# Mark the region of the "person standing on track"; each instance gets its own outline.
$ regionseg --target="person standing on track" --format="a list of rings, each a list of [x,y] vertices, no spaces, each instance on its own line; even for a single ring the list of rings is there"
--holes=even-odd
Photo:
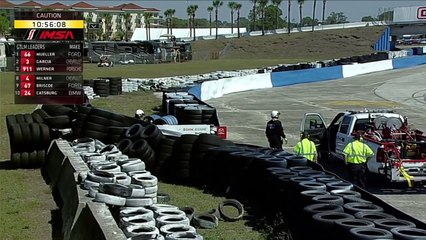
[[[313,162],[317,162],[317,152],[315,144],[313,141],[309,140],[309,136],[308,132],[303,132],[301,138],[301,140],[295,145],[294,149],[294,153],[300,156],[302,156]]]
[[[366,172],[368,159],[372,157],[374,153],[370,147],[364,143],[362,141],[360,133],[356,133],[354,137],[354,141],[347,144],[344,149],[343,152],[345,156],[345,164],[347,164],[349,169],[349,173],[351,178],[351,182],[358,185],[363,188],[365,188]]]
[[[286,144],[288,143],[282,124],[280,120],[278,120],[280,113],[275,110],[271,112],[271,120],[268,121],[266,127],[265,133],[269,143],[269,146],[274,149],[278,149],[282,150],[283,138]]]

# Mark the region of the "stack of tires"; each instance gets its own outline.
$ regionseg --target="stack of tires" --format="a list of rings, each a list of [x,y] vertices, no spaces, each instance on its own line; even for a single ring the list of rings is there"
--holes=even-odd
[[[81,106],[79,106],[75,114],[75,118],[72,125],[73,127],[74,138],[87,137],[97,139],[105,143],[110,144],[115,144],[119,142],[123,137],[125,131],[127,127],[139,121],[137,119],[122,115],[111,112],[103,109]]]
[[[94,82],[94,90],[95,94],[99,95],[101,97],[108,97],[110,94],[110,80],[108,79],[95,79]]]
[[[156,125],[151,124],[144,126],[141,124],[134,124],[126,129],[124,136],[117,144],[118,149],[125,154],[131,157],[136,157],[141,159],[145,162],[147,170],[154,171],[155,167],[155,153],[154,148],[157,147],[164,137],[163,135]]]
[[[175,104],[176,115],[176,119],[177,117],[179,123],[184,124],[217,124],[216,109],[207,105],[193,104],[177,104],[176,106]]]
[[[44,123],[42,118],[36,113],[31,114],[19,114],[6,116],[6,123],[9,136],[11,158],[12,165],[17,168],[31,168],[38,167],[43,165],[47,149],[50,143],[50,128]]]
[[[109,80],[109,89],[110,95],[121,95],[122,93],[122,81],[121,77],[110,77]]]

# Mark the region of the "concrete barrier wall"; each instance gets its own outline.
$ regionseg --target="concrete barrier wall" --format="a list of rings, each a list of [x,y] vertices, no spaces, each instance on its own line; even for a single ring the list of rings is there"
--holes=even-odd
[[[187,91],[201,101],[205,101],[209,99],[221,97],[226,94],[250,90],[275,87],[279,87],[296,84],[332,80],[356,76],[358,75],[382,71],[396,69],[411,67],[419,65],[426,64],[426,55],[418,55],[414,56],[401,57],[385,60],[366,63],[356,63],[348,65],[306,69],[301,70],[285,71],[251,75],[239,77],[235,77],[210,81],[206,81],[190,89]]]
[[[46,158],[46,164],[42,171],[45,172],[45,181],[52,186],[55,201],[60,209],[62,221],[62,232],[64,240],[73,239],[127,239],[112,217],[108,207],[103,203],[96,203],[92,202],[93,198],[87,197],[88,191],[80,188],[79,181],[79,175],[85,175],[89,170],[86,164],[77,153],[76,154],[67,141],[63,140],[55,140],[51,142]]]
[[[320,81],[331,80],[343,78],[342,66],[332,66],[334,67],[320,68],[316,68],[300,70],[293,71],[273,72],[271,74],[271,82],[273,87],[279,87],[296,84],[302,83],[306,83]]]
[[[419,56],[414,56],[403,58],[398,58],[392,59],[393,70],[394,69],[398,69],[405,68],[418,65],[426,64],[426,55],[417,55]]]
[[[223,95],[231,93],[264,88],[269,88],[273,87],[271,80],[270,73],[266,73],[262,74],[259,74],[244,76],[235,77],[219,79],[220,80],[207,81],[201,84],[200,91],[200,100],[203,101],[214,98],[222,97]]]
[[[384,61],[380,61],[367,63],[360,64],[344,65],[342,67],[343,78],[345,78],[359,75],[369,73],[377,72],[382,71],[389,70],[393,69],[392,62],[392,60],[382,60]]]

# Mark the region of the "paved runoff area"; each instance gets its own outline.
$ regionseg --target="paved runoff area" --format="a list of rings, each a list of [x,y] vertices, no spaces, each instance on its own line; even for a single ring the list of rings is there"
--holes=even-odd
[[[288,144],[283,147],[291,152],[299,137],[300,124],[305,113],[312,112],[321,113],[327,123],[330,123],[337,113],[347,110],[380,109],[391,109],[408,117],[408,122],[410,126],[426,132],[426,65],[406,69],[392,70],[342,79],[259,90],[255,90],[230,94],[217,99],[208,100],[207,103],[216,107],[218,111],[220,124],[228,126],[228,139],[238,143],[251,144],[268,147],[264,131],[272,110],[278,110],[281,114],[280,119],[283,123],[288,140]],[[422,191],[423,186],[416,190],[399,189],[394,187],[390,188],[376,189],[375,195],[404,212],[426,223],[426,191]]]

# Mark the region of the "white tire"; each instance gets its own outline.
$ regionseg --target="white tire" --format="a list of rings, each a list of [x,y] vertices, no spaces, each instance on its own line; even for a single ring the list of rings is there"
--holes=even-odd
[[[157,177],[156,177],[152,175],[148,176],[134,175],[132,177],[132,183],[133,183],[144,186],[145,187],[150,187],[157,186],[158,181]]]
[[[120,224],[122,228],[127,227],[131,225],[136,225],[149,227],[151,226],[155,227],[155,219],[147,215],[132,215],[134,216],[121,217],[120,220]]]
[[[124,206],[126,202],[126,198],[111,195],[98,192],[95,196],[95,201],[100,202],[102,202],[110,205],[119,206]]]
[[[145,207],[150,206],[154,203],[153,202],[152,198],[149,198],[143,197],[141,198],[127,198],[125,204],[125,206],[134,207]]]
[[[121,209],[119,213],[120,218],[125,217],[127,217],[137,215],[145,215],[153,219],[154,219],[154,215],[153,211],[147,208],[143,207],[125,207]]]
[[[151,226],[129,225],[131,226],[129,226],[124,228],[123,231],[126,236],[126,237],[131,238],[135,237],[135,239],[156,239],[158,235],[160,235],[159,229],[155,227]]]
[[[128,185],[132,188],[132,193],[131,197],[133,198],[137,198],[144,197],[146,193],[145,190],[146,189],[142,186],[134,184],[132,184]]]
[[[185,216],[178,216],[164,215],[156,218],[156,223],[157,227],[160,227],[167,224],[179,224],[190,225],[190,223],[189,219]]]

